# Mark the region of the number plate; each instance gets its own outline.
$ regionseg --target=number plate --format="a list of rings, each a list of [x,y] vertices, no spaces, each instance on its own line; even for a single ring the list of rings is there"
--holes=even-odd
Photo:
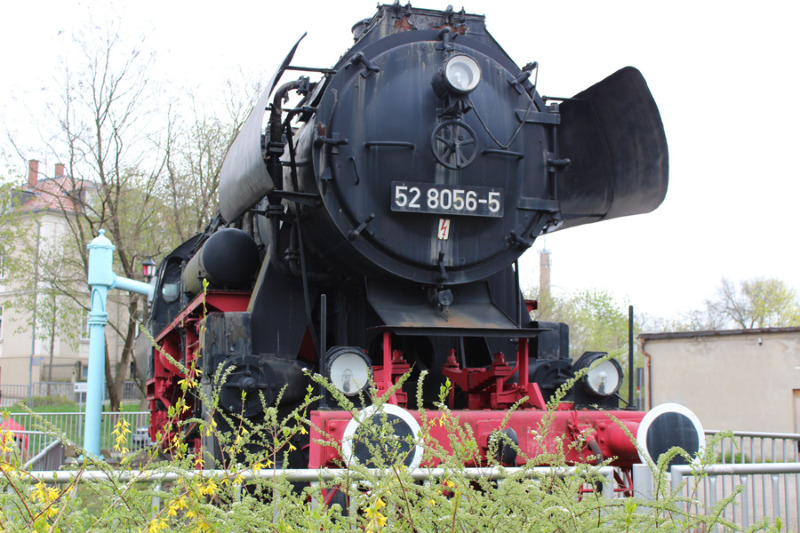
[[[391,210],[398,212],[408,212],[493,217],[503,217],[504,204],[502,188],[482,187],[461,187],[423,183],[393,181],[392,186]]]

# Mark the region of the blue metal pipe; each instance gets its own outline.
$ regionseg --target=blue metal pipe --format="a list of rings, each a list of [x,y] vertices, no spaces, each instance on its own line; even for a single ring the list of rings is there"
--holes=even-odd
[[[89,253],[88,283],[91,291],[91,307],[88,318],[90,339],[84,433],[84,449],[95,458],[101,458],[101,419],[103,396],[105,385],[105,336],[104,329],[108,321],[106,307],[108,290],[115,288],[146,295],[152,299],[153,287],[145,283],[117,276],[113,272],[113,253],[115,248],[109,239],[104,236],[105,230],[100,230],[98,236],[87,246]]]

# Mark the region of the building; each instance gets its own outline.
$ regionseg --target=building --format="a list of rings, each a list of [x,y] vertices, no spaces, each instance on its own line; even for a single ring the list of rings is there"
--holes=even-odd
[[[37,384],[43,382],[75,382],[84,378],[88,356],[88,341],[85,309],[80,304],[54,290],[54,278],[60,283],[71,283],[73,290],[86,293],[85,305],[88,305],[88,289],[82,268],[72,268],[73,275],[68,275],[66,250],[73,248],[65,245],[65,238],[69,239],[71,228],[68,217],[77,215],[82,206],[90,202],[91,189],[66,176],[63,165],[57,164],[51,177],[41,176],[38,161],[30,161],[26,185],[14,191],[13,224],[17,231],[13,239],[6,238],[0,251],[0,380],[4,400],[44,394]],[[108,310],[113,320],[115,314],[123,319],[124,307],[110,304]],[[109,354],[119,353],[118,345],[113,344],[114,334],[110,336]],[[73,390],[69,387],[58,387],[58,391]],[[16,269],[8,268],[11,263],[18,265]]]
[[[668,402],[678,403],[693,409],[706,429],[790,433],[800,433],[800,327],[646,334],[639,334],[640,345],[645,358],[648,407]]]

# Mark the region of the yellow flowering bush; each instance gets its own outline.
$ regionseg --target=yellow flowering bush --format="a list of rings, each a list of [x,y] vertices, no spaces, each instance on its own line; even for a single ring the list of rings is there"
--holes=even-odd
[[[476,459],[479,448],[474,437],[444,405],[450,386],[443,386],[437,409],[421,413],[421,435],[413,444],[423,445],[423,462],[435,457],[445,475],[419,482],[403,464],[377,455],[375,471],[357,463],[336,471],[334,479],[303,483],[292,482],[281,470],[312,429],[307,415],[322,386],[346,409],[356,411],[352,403],[318,376],[311,376],[317,387],[310,387],[304,402],[287,412],[264,405],[264,415],[257,421],[228,415],[202,420],[176,421],[186,401],[174,402],[174,434],[181,434],[182,424],[194,424],[199,435],[217,440],[225,451],[222,462],[214,462],[208,455],[196,454],[178,437],[164,450],[129,450],[130,425],[121,418],[113,429],[114,451],[124,456],[119,466],[83,455],[84,460],[57,482],[51,474],[25,471],[12,435],[0,431],[0,531],[105,532],[296,532],[319,531],[407,532],[588,531],[663,531],[710,530],[719,525],[734,532],[738,527],[723,518],[721,511],[731,500],[719,502],[716,508],[687,513],[680,496],[662,487],[656,500],[612,499],[595,492],[585,492],[585,486],[602,481],[590,466],[562,476],[535,473],[536,458],[501,482],[469,475],[462,465]],[[375,451],[400,449],[390,427],[373,419],[364,421],[365,433],[375,440]],[[444,427],[451,436],[452,453],[442,449],[430,435],[432,427]],[[195,373],[185,381],[184,394],[203,395]],[[762,521],[751,530],[776,531],[781,525]],[[372,397],[372,405],[381,405],[395,390],[388,390],[382,398]],[[215,412],[217,396],[202,399]],[[564,466],[563,457],[553,456],[547,460]],[[491,452],[485,466],[498,466]],[[341,451],[340,442],[330,444]]]

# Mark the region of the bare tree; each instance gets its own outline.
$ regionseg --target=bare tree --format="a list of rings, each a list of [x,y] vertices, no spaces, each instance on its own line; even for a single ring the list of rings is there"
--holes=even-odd
[[[59,79],[60,99],[49,106],[50,118],[38,126],[44,134],[54,123],[58,125],[49,136],[48,146],[52,154],[64,163],[66,171],[64,175],[48,181],[49,192],[55,200],[48,209],[60,209],[66,230],[62,238],[51,247],[58,252],[39,256],[36,263],[40,282],[56,293],[45,301],[59,302],[66,298],[74,305],[86,308],[86,274],[88,267],[88,244],[103,228],[115,246],[115,272],[131,279],[141,278],[139,266],[156,248],[156,241],[175,241],[174,237],[164,234],[163,205],[155,194],[167,160],[158,148],[160,132],[164,130],[147,75],[148,58],[141,50],[141,42],[128,45],[117,33],[109,32],[99,37],[84,36],[74,40],[69,61]],[[109,296],[125,309],[118,321],[116,316],[109,317],[110,330],[121,339],[120,355],[115,369],[107,356],[105,373],[112,409],[118,409],[121,403],[124,383],[132,357],[137,321],[142,304],[140,296],[115,291]]]
[[[206,112],[192,99],[187,119],[172,122],[172,128],[165,149],[168,180],[165,181],[162,191],[171,212],[175,231],[182,242],[201,230],[216,213],[220,170],[228,148],[235,138],[238,131],[246,119],[255,97],[261,93],[260,85],[256,85],[245,92],[236,84],[229,80],[224,91],[225,118]]]
[[[738,285],[723,277],[714,298],[706,301],[707,326],[725,325],[744,329],[791,326],[800,325],[800,305],[795,291],[785,281],[774,278],[757,278],[743,281]]]
[[[112,29],[99,35],[83,35],[73,40],[63,71],[57,81],[58,99],[49,106],[49,117],[38,125],[51,154],[65,165],[64,176],[52,182],[67,231],[51,258],[37,257],[38,278],[60,296],[47,300],[86,308],[87,246],[102,228],[115,246],[114,270],[117,274],[134,279],[141,278],[140,263],[149,257],[161,255],[202,228],[215,213],[219,173],[226,150],[249,111],[250,103],[237,85],[230,83],[221,100],[225,102],[224,119],[203,111],[193,102],[168,101],[169,93],[149,79],[148,68],[154,57],[144,52],[144,41],[128,42]],[[110,334],[118,336],[121,351],[116,366],[106,357],[106,379],[112,408],[119,408],[128,368],[132,363],[134,339],[144,303],[140,296],[112,290],[108,297],[126,309],[119,320],[109,316]]]

